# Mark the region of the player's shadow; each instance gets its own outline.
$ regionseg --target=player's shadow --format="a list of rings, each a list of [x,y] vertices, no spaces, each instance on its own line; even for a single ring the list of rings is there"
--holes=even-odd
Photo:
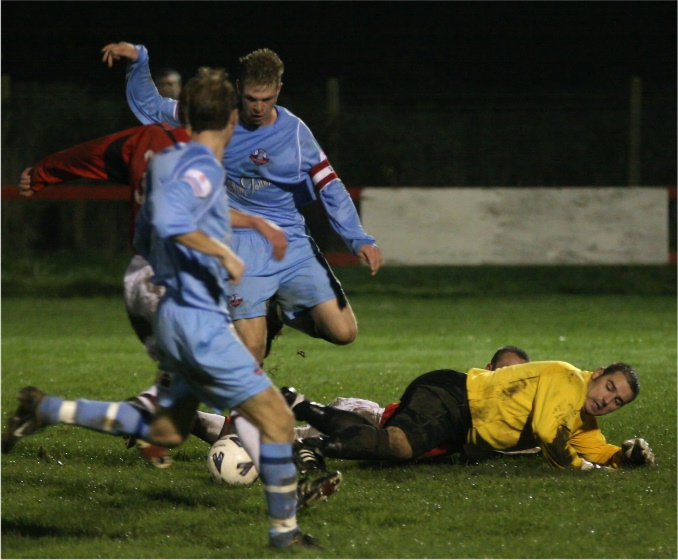
[[[77,538],[93,538],[98,536],[94,531],[70,528],[67,529],[60,527],[31,522],[4,520],[2,522],[2,535],[8,535],[15,534],[32,538],[57,537],[69,536]]]
[[[380,471],[385,472],[392,471],[395,473],[402,472],[404,467],[431,466],[437,466],[442,465],[454,467],[467,467],[485,465],[489,465],[495,462],[515,462],[533,465],[535,461],[544,462],[540,453],[531,453],[511,455],[512,454],[501,454],[497,453],[481,459],[471,459],[460,453],[454,453],[437,457],[397,461],[398,460],[382,461],[356,461],[355,463],[357,470],[372,471]]]

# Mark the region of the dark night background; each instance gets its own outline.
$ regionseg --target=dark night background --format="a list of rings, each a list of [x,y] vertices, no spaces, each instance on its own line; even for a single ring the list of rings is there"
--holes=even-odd
[[[337,76],[349,88],[388,95],[390,88],[397,93],[408,90],[445,96],[446,92],[514,92],[589,91],[618,85],[625,87],[631,75],[641,75],[647,89],[676,88],[676,3],[671,1],[541,2],[305,2],[28,2],[2,1],[2,72],[15,79],[84,81],[120,87],[120,72],[110,71],[100,62],[99,51],[104,44],[123,40],[144,43],[150,50],[152,67],[172,65],[188,76],[200,65],[222,66],[233,72],[238,57],[264,45],[278,52],[286,65],[286,81],[296,88]]]
[[[286,66],[280,103],[306,121],[347,186],[422,186],[431,187],[676,185],[676,2],[629,1],[453,2],[184,2],[32,2],[2,1],[2,185],[15,184],[23,169],[54,151],[138,124],[126,104],[124,93],[124,62],[109,70],[101,61],[101,47],[110,42],[127,41],[148,46],[152,71],[174,66],[187,80],[201,65],[224,67],[235,77],[238,57],[265,46],[278,52]],[[127,251],[126,236],[119,233],[127,227],[126,203],[121,203],[113,219],[110,204],[92,201],[76,204],[3,204],[3,236],[16,251],[96,247],[98,251]],[[326,94],[329,77],[338,79],[341,111],[336,115],[328,114]],[[638,76],[643,94],[635,126],[631,118],[631,82]],[[332,240],[320,209],[314,223],[323,223],[325,233],[313,233],[322,247]],[[86,223],[97,222],[103,238],[91,240]],[[675,203],[671,208],[672,241],[675,237]],[[632,153],[631,130],[640,139]]]

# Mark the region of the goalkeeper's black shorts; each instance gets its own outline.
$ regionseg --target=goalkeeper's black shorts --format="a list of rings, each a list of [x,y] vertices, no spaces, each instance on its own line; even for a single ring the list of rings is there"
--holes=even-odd
[[[406,389],[401,398],[399,407],[383,427],[395,426],[403,431],[412,447],[413,457],[418,457],[431,450],[443,446],[450,446],[450,451],[462,451],[467,433],[471,427],[471,419],[466,388],[466,374],[452,370],[436,370],[417,377]]]

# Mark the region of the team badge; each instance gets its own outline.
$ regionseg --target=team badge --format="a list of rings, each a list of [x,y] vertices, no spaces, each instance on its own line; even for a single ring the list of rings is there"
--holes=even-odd
[[[185,181],[190,185],[195,195],[200,198],[204,198],[210,194],[212,190],[212,186],[208,177],[200,171],[196,169],[189,169],[184,174],[182,178]]]
[[[258,148],[250,154],[249,158],[257,165],[263,165],[269,163],[270,160],[265,150],[261,148]]]
[[[234,308],[237,307],[243,303],[243,298],[237,294],[233,294],[230,298],[229,301],[229,305]]]

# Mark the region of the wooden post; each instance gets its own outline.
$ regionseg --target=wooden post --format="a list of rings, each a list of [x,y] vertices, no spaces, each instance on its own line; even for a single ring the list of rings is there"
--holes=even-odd
[[[327,113],[330,120],[338,116],[340,111],[339,86],[339,82],[337,78],[329,78],[327,82]]]
[[[340,160],[339,149],[339,143],[340,125],[339,121],[340,107],[339,82],[338,78],[330,78],[327,80],[326,99],[327,125],[327,142],[326,147],[331,162],[336,170]]]
[[[631,80],[630,93],[629,143],[628,166],[628,186],[639,186],[641,181],[641,132],[642,110],[642,81],[640,77],[634,76]]]

